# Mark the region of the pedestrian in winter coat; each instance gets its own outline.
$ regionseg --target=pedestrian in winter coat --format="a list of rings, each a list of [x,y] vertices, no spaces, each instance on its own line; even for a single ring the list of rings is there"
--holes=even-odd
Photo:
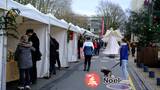
[[[40,44],[39,39],[35,32],[34,33],[33,29],[28,29],[26,32],[26,34],[29,38],[29,42],[31,42],[33,47],[35,48],[35,51],[32,51],[32,60],[33,66],[30,71],[30,75],[32,84],[35,84],[37,80],[37,64],[36,66],[37,61],[41,60],[41,57],[42,55],[39,48]]]
[[[83,39],[81,35],[78,40],[78,59],[81,59],[81,49],[83,46]]]
[[[97,40],[95,40],[93,41],[94,51],[94,55],[97,55],[97,51],[98,45],[97,44]]]
[[[127,68],[128,60],[128,54],[129,54],[128,50],[128,46],[125,39],[122,39],[122,41],[120,49],[120,65],[122,69],[122,79],[127,80],[128,78],[128,72]]]
[[[57,39],[55,39],[50,36],[50,76],[52,74],[56,74],[56,70],[55,65],[57,61],[58,67],[59,71],[61,67],[59,56],[59,52],[58,50],[59,48],[59,43],[55,40]]]
[[[136,46],[134,41],[132,44],[131,42],[131,47],[132,57],[135,57],[135,52]]]
[[[100,41],[98,39],[97,44],[97,55],[99,55],[100,47],[101,49]]]
[[[26,88],[26,89],[30,89],[30,69],[32,66],[32,58],[31,51],[34,50],[32,51],[36,50],[32,47],[31,43],[28,42],[28,37],[29,36],[25,35],[20,38],[20,42],[17,47],[15,54],[15,60],[17,61],[19,70],[20,82],[19,84],[21,85],[18,87],[20,90]]]
[[[90,40],[90,37],[87,37],[86,40],[83,45],[83,50],[85,58],[84,67],[84,71],[86,71],[86,67],[88,64],[87,71],[91,70],[90,69],[91,61],[92,54],[93,56],[94,48],[93,44]]]

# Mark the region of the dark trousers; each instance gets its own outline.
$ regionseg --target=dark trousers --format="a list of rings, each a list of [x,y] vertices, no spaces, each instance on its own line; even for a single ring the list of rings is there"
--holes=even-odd
[[[97,48],[97,55],[99,55],[100,48]]]
[[[131,49],[132,53],[133,58],[135,55],[135,49]]]
[[[56,53],[56,57],[55,57],[58,65],[58,69],[62,68],[61,67],[61,65],[59,57],[59,52]]]
[[[78,49],[78,59],[80,59],[80,46]]]
[[[84,70],[86,70],[86,67],[87,67],[87,71],[89,71],[90,70],[90,65],[91,65],[91,57],[92,57],[92,55],[85,55]],[[87,67],[88,66],[88,67]]]
[[[30,70],[30,80],[32,83],[36,83],[37,79],[37,68],[36,61],[33,61],[33,66]]]
[[[56,62],[50,61],[50,76],[52,74],[56,74],[56,70],[55,63]]]
[[[30,85],[30,69],[19,69],[19,79],[20,77],[19,82],[20,86],[25,87],[23,86]]]
[[[94,55],[97,55],[97,49],[95,47],[94,51]]]

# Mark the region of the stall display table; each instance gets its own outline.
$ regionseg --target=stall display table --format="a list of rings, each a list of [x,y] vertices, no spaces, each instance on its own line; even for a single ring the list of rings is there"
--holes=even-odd
[[[19,72],[17,64],[17,62],[13,60],[9,60],[11,61],[7,62],[6,69],[6,82],[9,82],[14,81],[19,79]]]

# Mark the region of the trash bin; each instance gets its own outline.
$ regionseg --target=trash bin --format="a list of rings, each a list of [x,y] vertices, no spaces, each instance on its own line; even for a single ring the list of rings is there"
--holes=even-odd
[[[160,86],[160,78],[157,78],[157,85]]]
[[[144,72],[148,72],[149,71],[148,66],[144,66],[143,70],[144,68]]]
[[[142,63],[140,63],[140,68],[144,68],[144,64]]]

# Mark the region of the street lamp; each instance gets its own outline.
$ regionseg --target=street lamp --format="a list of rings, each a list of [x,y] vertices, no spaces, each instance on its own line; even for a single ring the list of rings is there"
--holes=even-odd
[[[146,6],[148,10],[149,20],[149,25],[152,26],[152,22],[153,14],[153,10],[154,0],[145,0],[144,2],[144,6]]]

